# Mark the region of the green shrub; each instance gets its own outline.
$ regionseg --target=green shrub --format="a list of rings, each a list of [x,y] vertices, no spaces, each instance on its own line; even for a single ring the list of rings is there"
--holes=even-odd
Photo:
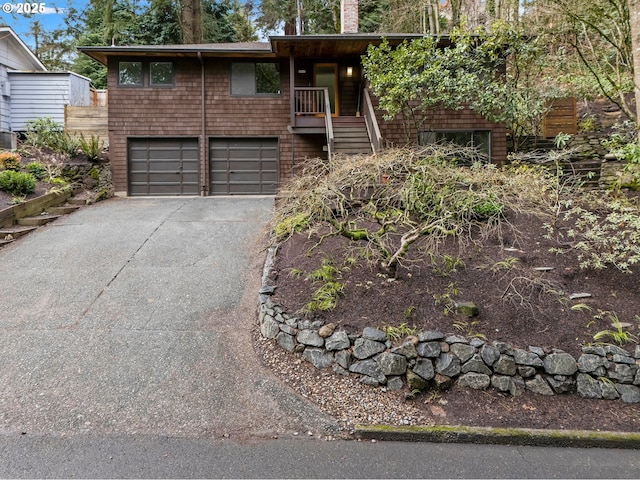
[[[63,127],[61,123],[56,122],[50,117],[45,117],[34,120],[27,121],[26,139],[26,143],[35,147],[46,147],[57,151],[63,134]]]
[[[35,177],[31,173],[17,172],[10,170],[0,171],[0,190],[3,190],[13,195],[26,195],[35,191],[36,181]]]
[[[81,134],[80,141],[80,147],[82,151],[86,156],[88,160],[94,162],[99,160],[101,154],[103,149],[104,143],[100,138],[93,135],[88,140]]]
[[[38,162],[31,162],[25,166],[26,170],[26,171],[31,174],[37,179],[42,179],[44,176],[46,172],[46,168],[45,167],[42,163]]]
[[[59,152],[66,154],[72,157],[78,155],[78,152],[81,148],[81,143],[80,139],[76,136],[72,136],[65,132],[60,134],[58,138],[54,149]]]

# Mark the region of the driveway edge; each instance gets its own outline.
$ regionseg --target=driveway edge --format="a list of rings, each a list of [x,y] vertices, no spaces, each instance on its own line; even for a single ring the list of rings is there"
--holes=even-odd
[[[589,447],[608,448],[640,449],[640,433],[599,431],[527,429],[456,426],[393,426],[377,425],[375,426],[356,426],[354,436],[359,439],[418,442],[449,443],[497,444],[506,445],[541,446],[568,447],[585,448]]]

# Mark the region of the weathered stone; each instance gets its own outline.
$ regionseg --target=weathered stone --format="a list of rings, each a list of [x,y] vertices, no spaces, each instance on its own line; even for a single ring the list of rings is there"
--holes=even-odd
[[[582,373],[589,373],[593,372],[600,367],[608,366],[608,361],[605,357],[593,354],[582,354],[578,360],[578,370]]]
[[[386,376],[402,375],[405,374],[407,367],[407,360],[404,356],[388,352],[384,352],[373,358],[378,364],[382,372]]]
[[[349,375],[349,371],[340,365],[336,363],[334,363],[332,367],[333,370],[336,374],[344,376],[348,376]]]
[[[500,355],[499,359],[494,363],[493,368],[494,372],[498,374],[507,375],[512,376],[516,374],[516,366],[515,361],[512,356],[506,355]]]
[[[316,347],[320,347],[324,346],[324,339],[320,337],[316,330],[300,330],[296,338],[298,343],[309,346]]]
[[[496,389],[500,391],[505,392],[509,390],[512,377],[499,375],[493,375],[491,379],[491,385]]]
[[[334,331],[334,333],[325,339],[325,348],[330,351],[341,350],[347,349],[351,346],[350,341],[346,332],[342,331]]]
[[[470,345],[461,343],[456,343],[450,346],[450,352],[459,358],[461,363],[464,363],[471,359],[476,352],[476,349]]]
[[[376,378],[370,377],[366,375],[362,375],[359,380],[362,384],[373,387],[377,387],[381,384],[380,383]]]
[[[514,351],[513,347],[507,343],[501,342],[495,341],[497,342],[493,342],[493,346],[498,349],[498,351],[502,354],[510,355],[512,356]]]
[[[317,330],[323,326],[324,322],[321,320],[300,320],[299,323],[299,328],[302,330]]]
[[[600,385],[602,390],[602,398],[609,400],[615,400],[621,397],[617,390],[615,384],[610,382],[600,381]]]
[[[607,354],[615,355],[616,354],[624,356],[628,356],[628,352],[622,348],[614,345],[605,345],[603,348]]]
[[[460,386],[467,387],[478,390],[482,390],[487,388],[490,385],[491,381],[490,377],[488,375],[471,372],[461,375],[458,379],[458,385]]]
[[[446,353],[450,351],[450,346],[446,341],[442,341],[441,340],[440,345],[441,352]]]
[[[276,337],[280,331],[279,324],[269,316],[266,316],[263,320],[260,327],[262,336],[265,338],[270,339],[276,338]]]
[[[432,361],[428,359],[422,359],[420,358],[416,360],[416,363],[412,369],[413,373],[419,376],[423,379],[427,381],[433,379],[435,374],[434,367]]]
[[[281,331],[285,333],[290,335],[295,336],[298,331],[297,329],[293,327],[286,324],[280,324],[279,327]]]
[[[413,343],[409,342],[405,342],[405,343],[398,347],[392,349],[391,352],[397,354],[401,355],[408,359],[414,359],[418,357],[418,353],[416,347]]]
[[[500,353],[498,349],[489,345],[485,345],[481,348],[480,353],[481,357],[486,364],[491,367],[500,357]]]
[[[281,313],[277,313],[274,317],[275,320],[280,323],[285,323],[286,319],[286,315],[285,315]]]
[[[441,351],[441,347],[439,342],[434,341],[432,342],[423,342],[418,344],[417,348],[417,352],[421,357],[430,358],[436,358],[440,355]]]
[[[471,318],[479,314],[479,310],[477,306],[474,302],[469,301],[467,302],[460,302],[455,304],[455,312],[459,314],[463,315],[468,318]]]
[[[450,353],[442,353],[438,358],[436,362],[435,368],[436,372],[442,375],[449,377],[453,377],[459,375],[461,370],[459,358]]]
[[[640,368],[636,374],[635,378],[633,382],[634,385],[640,385]]]
[[[538,394],[550,396],[554,394],[552,389],[545,379],[541,375],[537,375],[531,380],[525,381],[526,388],[531,391]]]
[[[375,328],[370,327],[366,327],[363,331],[362,337],[365,339],[372,340],[378,342],[387,342],[387,337],[385,332]]]
[[[472,372],[479,373],[487,375],[491,375],[492,373],[491,369],[486,366],[486,365],[478,354],[475,354],[472,358],[462,365],[461,370],[462,373],[467,373]]]
[[[295,342],[294,337],[283,332],[281,332],[276,336],[276,341],[279,346],[285,350],[292,353],[295,349]]]
[[[546,356],[543,362],[545,371],[547,374],[554,375],[574,375],[578,369],[576,360],[569,354],[565,353],[553,353]]]
[[[339,365],[345,369],[347,369],[351,366],[352,362],[352,356],[348,350],[340,350],[335,352],[334,356],[335,360]]]
[[[557,375],[552,377],[550,376],[546,378],[547,381],[555,393],[559,394],[574,391],[576,382],[574,376],[569,376]]]
[[[387,380],[387,389],[391,391],[397,391],[402,389],[404,385],[404,383],[401,377],[394,377]]]
[[[522,378],[515,376],[517,377],[512,377],[512,379],[509,387],[509,391],[512,396],[516,397],[520,396],[524,393],[526,388],[525,382]]]
[[[375,341],[369,339],[361,338],[357,338],[354,344],[353,355],[358,359],[364,359],[369,358],[385,350],[386,348],[385,344]]]
[[[333,322],[323,326],[319,329],[318,333],[321,338],[326,338],[332,335],[336,328],[336,326]]]
[[[612,357],[612,361],[616,363],[620,363],[630,365],[635,365],[636,363],[635,359],[630,356],[627,355],[623,356],[618,354],[614,354]]]
[[[521,349],[514,349],[514,359],[516,364],[520,365],[536,367],[543,367],[543,362],[539,356],[531,352],[526,351]]]
[[[450,345],[457,344],[467,344],[469,343],[468,339],[462,336],[456,335],[453,335],[445,337],[444,341]]]
[[[430,330],[428,331],[420,332],[418,335],[419,342],[425,342],[438,341],[443,339],[444,338],[444,334],[438,331]]]
[[[599,346],[585,346],[581,349],[583,353],[596,355],[604,357],[606,353],[603,347]]]
[[[287,325],[293,328],[298,328],[298,325],[299,319],[294,317],[287,317],[285,321],[286,325]]]
[[[364,360],[352,364],[349,368],[350,372],[356,373],[370,377],[375,379],[378,383],[382,384],[386,383],[386,376],[382,372],[378,364],[373,360]]]
[[[637,370],[638,369],[629,365],[614,363],[610,365],[608,372],[608,377],[621,383],[629,384],[633,383]]]
[[[419,375],[410,370],[406,373],[407,382],[411,389],[426,390],[429,386],[429,382],[423,378]]]
[[[543,358],[545,355],[545,351],[541,347],[533,346],[528,346],[528,350],[536,355],[540,358]]]
[[[480,338],[476,337],[474,337],[469,342],[473,347],[478,348],[482,347],[486,342]]]
[[[518,374],[522,377],[525,378],[529,378],[535,376],[536,372],[536,368],[529,366],[519,366],[517,369]]]
[[[309,347],[303,351],[303,357],[312,364],[315,368],[322,369],[328,367],[333,363],[334,359],[334,354],[321,348]]]
[[[453,380],[449,377],[444,375],[438,374],[437,373],[434,377],[433,382],[436,389],[441,390],[447,390],[451,388],[453,384]]]
[[[640,388],[630,385],[617,384],[616,387],[617,390],[620,395],[620,398],[623,402],[635,404],[636,403],[640,403]]]
[[[577,394],[584,398],[597,399],[602,398],[602,391],[601,382],[587,374],[581,373],[577,375]]]
[[[640,345],[636,345],[634,353],[634,358],[639,359],[640,359]]]

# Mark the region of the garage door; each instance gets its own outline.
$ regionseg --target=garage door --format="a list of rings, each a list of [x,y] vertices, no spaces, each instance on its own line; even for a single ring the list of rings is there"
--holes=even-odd
[[[137,138],[128,140],[128,165],[129,195],[134,196],[159,195],[196,195],[200,194],[199,183],[199,166],[198,139],[186,138]]]
[[[210,140],[210,189],[211,195],[226,195],[230,194],[241,195],[264,194],[275,194],[278,186],[278,175],[279,153],[277,138],[216,138]]]

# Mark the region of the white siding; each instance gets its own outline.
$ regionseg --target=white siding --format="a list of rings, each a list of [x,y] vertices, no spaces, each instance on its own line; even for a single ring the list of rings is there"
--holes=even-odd
[[[0,64],[0,132],[5,132],[10,130],[11,115],[10,104],[10,96],[3,96],[3,86],[9,82],[8,76],[7,72],[6,67]]]
[[[45,117],[50,117],[58,123],[64,124],[64,109],[65,105],[81,106],[90,104],[89,89],[90,80],[68,72],[58,73],[18,72],[9,72],[11,83],[11,131],[25,131],[27,121]]]

